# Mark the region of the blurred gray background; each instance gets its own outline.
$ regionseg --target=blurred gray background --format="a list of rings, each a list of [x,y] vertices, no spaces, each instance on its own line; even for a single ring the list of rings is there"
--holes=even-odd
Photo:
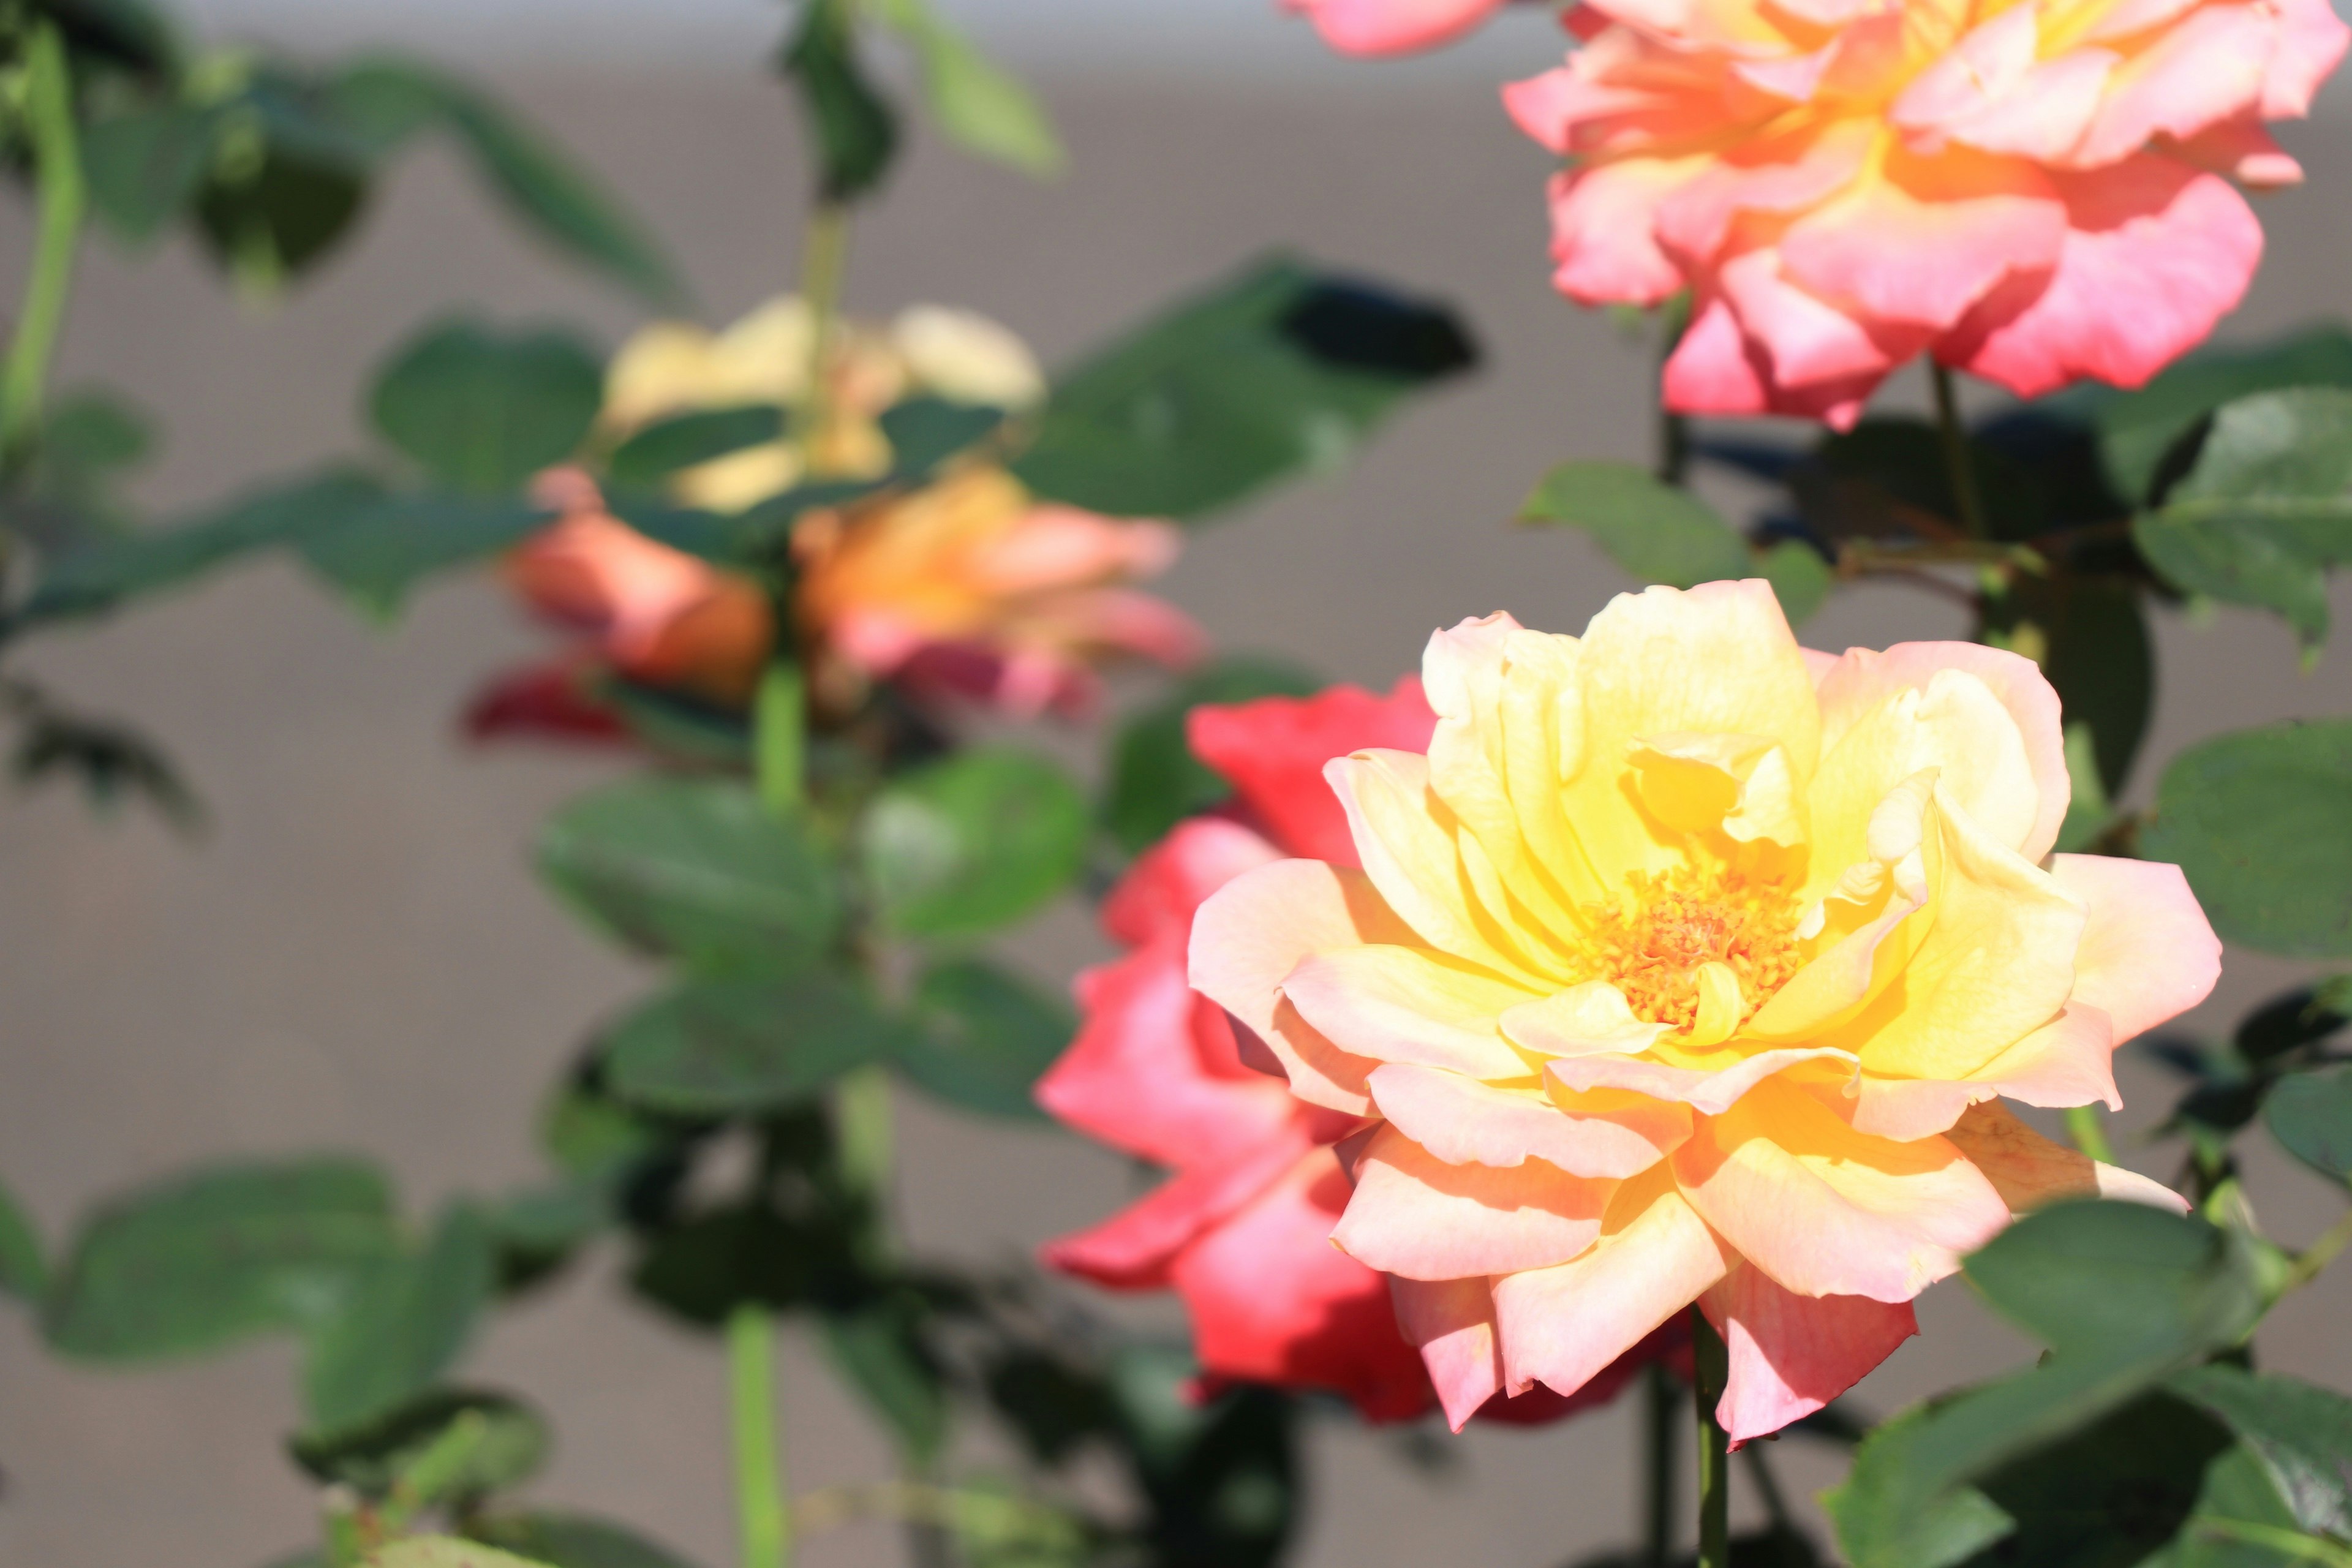
[[[215,816],[204,843],[177,842],[142,815],[105,822],[62,793],[0,805],[0,1162],[52,1238],[104,1194],[206,1157],[356,1146],[396,1170],[410,1210],[533,1173],[528,1125],[541,1094],[597,1018],[641,989],[646,974],[576,929],[533,885],[524,847],[540,816],[611,767],[582,757],[466,749],[452,717],[473,681],[545,643],[480,580],[435,588],[395,626],[366,625],[285,565],[266,564],[115,623],[39,644],[27,664],[76,702],[146,725],[184,763]],[[1039,186],[920,144],[857,237],[850,301],[871,312],[931,298],[994,313],[1054,360],[1266,246],[1288,245],[1461,301],[1489,351],[1479,375],[1412,411],[1349,472],[1293,489],[1197,537],[1166,587],[1226,646],[1285,652],[1338,677],[1383,684],[1413,663],[1431,627],[1501,606],[1542,627],[1573,630],[1626,582],[1580,540],[1506,526],[1533,477],[1567,456],[1642,457],[1649,430],[1644,350],[1547,289],[1539,154],[1503,122],[1493,85],[1549,63],[1541,18],[1519,16],[1465,51],[1402,65],[1334,62],[1266,0],[978,0],[947,8],[1034,77],[1076,154],[1066,180]],[[62,381],[120,384],[164,419],[170,444],[142,495],[168,511],[358,443],[354,390],[376,357],[422,320],[460,305],[505,320],[566,319],[613,342],[637,322],[632,309],[529,249],[441,152],[405,163],[356,244],[301,294],[263,311],[242,308],[176,244],[149,258],[92,257],[66,334]],[[720,322],[789,282],[803,170],[791,111],[761,69],[780,21],[769,0],[432,0],[395,8],[301,0],[205,0],[202,30],[320,51],[397,44],[478,72],[601,172],[671,238],[707,320]],[[0,1562],[11,1568],[252,1568],[313,1538],[312,1500],[278,1449],[295,1415],[292,1351],[265,1346],[201,1365],[126,1375],[52,1363],[19,1316],[0,1309]],[[540,1496],[631,1520],[717,1568],[733,1556],[717,1351],[625,1304],[604,1256],[496,1322],[466,1370],[544,1404],[561,1444]],[[1631,1407],[1553,1428],[1438,1438],[1461,1463],[1437,1478],[1406,1464],[1400,1437],[1324,1422],[1313,1435],[1307,1565],[1426,1561],[1547,1568],[1632,1533]],[[959,1121],[903,1095],[904,1215],[919,1247],[1000,1258],[1101,1215],[1135,1190],[1122,1162],[1051,1130]],[[2307,674],[2274,622],[2227,614],[2161,626],[2163,698],[2137,793],[2171,752],[2207,733],[2276,717],[2352,710],[2352,658],[2332,652]],[[2342,259],[2352,238],[2352,123],[2332,112],[2287,134],[2312,183],[2263,203],[2273,254],[2231,333],[2256,334],[2351,306]],[[1926,1300],[1926,1331],[1857,1394],[1874,1411],[2015,1361],[2021,1345],[1949,1284]],[[887,1454],[815,1360],[793,1346],[781,1378],[796,1487],[881,1477]],[[2279,1310],[2263,1342],[2271,1363],[2346,1385],[2352,1364],[2340,1331],[2352,1294],[2342,1270]],[[1840,598],[1808,631],[1817,647],[1961,633],[1941,600],[1885,588]],[[2277,1235],[2301,1242],[2331,1220],[2340,1199],[2258,1151],[2254,1194]],[[1055,977],[1105,951],[1075,908],[1022,933],[1016,956]],[[2237,954],[2202,1021],[2218,1026],[2297,972]],[[898,1535],[869,1525],[810,1542],[814,1568],[898,1562]],[[17,202],[0,211],[0,299],[20,286],[27,227]],[[1807,1495],[1835,1478],[1828,1455],[1783,1443],[1783,1474]],[[2137,1124],[2169,1102],[2162,1079],[2137,1068],[2126,1079]]]

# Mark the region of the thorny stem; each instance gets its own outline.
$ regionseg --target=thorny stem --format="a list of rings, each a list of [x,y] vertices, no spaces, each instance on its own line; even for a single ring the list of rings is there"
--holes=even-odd
[[[810,311],[811,326],[807,382],[796,436],[805,478],[818,478],[824,434],[831,418],[833,389],[829,372],[845,271],[850,233],[850,208],[845,201],[821,196],[811,212],[803,244],[799,290]]]
[[[735,1308],[726,1321],[740,1541],[743,1568],[790,1568],[793,1547],[793,1520],[785,1500],[774,1406],[772,1320],[765,1307],[748,1302]]]
[[[1970,459],[1966,430],[1959,418],[1952,376],[1948,368],[1931,358],[1927,362],[1947,467],[1959,520],[1971,538],[1987,538],[1988,531],[1974,467]]]
[[[27,54],[25,106],[37,189],[37,231],[21,310],[0,377],[0,462],[16,462],[38,426],[49,370],[69,297],[87,194],[72,113],[71,85],[61,32],[53,22],[37,23]]]
[[[1645,1369],[1643,1388],[1645,1492],[1642,1561],[1645,1568],[1665,1568],[1671,1563],[1677,1484],[1677,1417],[1682,1394],[1676,1379],[1661,1365],[1654,1363]]]
[[[1691,1309],[1694,1357],[1694,1406],[1697,1428],[1698,1549],[1695,1568],[1729,1568],[1728,1498],[1729,1489],[1727,1435],[1717,1418],[1716,1408],[1727,1382],[1727,1350],[1723,1341],[1696,1304]]]

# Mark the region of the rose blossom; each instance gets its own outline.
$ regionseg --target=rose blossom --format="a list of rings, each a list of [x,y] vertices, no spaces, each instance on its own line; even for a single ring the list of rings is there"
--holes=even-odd
[[[1922,352],[2030,397],[2085,376],[2135,387],[2203,338],[2243,294],[2263,249],[2261,226],[2225,174],[2257,189],[2296,182],[2302,171],[2269,137],[2265,121],[2303,116],[2347,42],[2327,0],[2053,0],[1977,9],[1940,0],[1593,0],[1569,12],[1566,26],[1583,41],[1562,68],[1506,89],[1507,107],[1525,132],[1571,162],[1550,187],[1558,288],[1579,301],[1654,304],[1689,288],[1695,315],[1664,374],[1668,406],[1698,414],[1797,413],[1847,426],[1888,372]]]
[[[1439,721],[1426,749],[1367,749],[1328,764],[1360,862],[1287,858],[1244,871],[1208,899],[1192,925],[1190,977],[1280,1060],[1304,1105],[1374,1121],[1349,1147],[1354,1189],[1331,1237],[1351,1258],[1391,1276],[1402,1320],[1453,1413],[1538,1384],[1568,1395],[1695,1300],[1728,1342],[1729,1383],[1717,1411],[1735,1441],[1769,1433],[1834,1398],[1916,1330],[1910,1301],[2023,1209],[2067,1194],[2101,1193],[2182,1206],[2168,1190],[2041,1138],[2002,1105],[2116,1105],[2112,1047],[2201,1000],[2218,976],[2219,945],[2176,867],[2049,852],[2070,798],[2056,695],[2030,660],[1971,644],[1923,643],[1830,658],[1800,650],[1767,584],[1748,581],[1619,596],[1579,638],[1536,634],[1498,615],[1433,637],[1423,680]]]
[[[1433,47],[1465,35],[1502,8],[1509,0],[1287,0],[1289,8],[1308,16],[1328,46],[1343,53],[1373,56],[1406,53]]]
[[[1234,784],[1237,800],[1225,813],[1186,820],[1139,858],[1103,905],[1103,926],[1129,952],[1078,976],[1082,1032],[1037,1087],[1038,1101],[1067,1125],[1174,1173],[1156,1192],[1100,1225],[1047,1246],[1053,1266],[1116,1289],[1176,1289],[1185,1301],[1206,1375],[1342,1392],[1371,1420],[1412,1417],[1429,1407],[1433,1394],[1417,1354],[1401,1337],[1382,1278],[1328,1243],[1349,1188],[1331,1145],[1360,1124],[1358,1116],[1295,1100],[1281,1082],[1244,1065],[1223,1011],[1188,989],[1184,959],[1195,910],[1230,878],[1297,852],[1354,864],[1345,815],[1320,773],[1326,761],[1362,745],[1425,746],[1435,720],[1410,678],[1385,697],[1342,686],[1312,697],[1194,709],[1188,727],[1193,752]],[[1542,1418],[1562,1413],[1565,1402],[1546,1394],[1494,1407],[1506,1419]],[[1597,1402],[1633,1370],[1630,1362],[1587,1391]],[[1670,1334],[1651,1353],[1676,1348]]]

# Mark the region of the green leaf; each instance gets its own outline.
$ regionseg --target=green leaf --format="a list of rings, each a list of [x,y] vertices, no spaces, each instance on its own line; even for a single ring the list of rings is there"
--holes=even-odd
[[[472,1521],[471,1530],[478,1538],[555,1568],[693,1568],[688,1560],[623,1526],[587,1516],[536,1511],[525,1514],[484,1517]]]
[[[382,1500],[400,1489],[419,1510],[473,1500],[523,1483],[541,1469],[551,1443],[545,1424],[530,1407],[503,1394],[441,1388],[425,1394],[367,1424],[333,1434],[304,1433],[289,1440],[289,1450],[295,1462],[317,1481],[347,1485],[367,1499]],[[438,1474],[420,1478],[418,1463],[433,1455]],[[429,1489],[418,1487],[421,1478],[433,1480]]]
[[[656,421],[637,431],[612,453],[606,471],[614,487],[652,489],[677,472],[744,449],[772,444],[784,438],[786,412],[776,404],[754,404],[739,406],[696,411]]]
[[[2228,402],[2257,393],[2299,386],[2352,386],[2352,331],[2333,323],[2306,329],[2269,343],[2247,348],[2206,348],[2181,358],[2143,388],[2129,393],[2089,386],[2051,402],[2081,404],[2098,433],[2103,458],[2119,493],[2136,503],[2151,499],[2168,456],[2208,414]]]
[[[413,1536],[381,1546],[362,1559],[361,1568],[552,1568],[544,1563],[522,1557],[474,1542],[453,1537]]]
[[[356,507],[335,521],[303,530],[296,542],[308,565],[368,613],[385,617],[395,613],[415,585],[427,575],[471,563],[512,548],[550,521],[550,514],[526,502],[424,493],[389,496],[370,505]]]
[[[1104,823],[1122,848],[1139,853],[1184,818],[1217,805],[1231,794],[1230,784],[1191,754],[1187,734],[1188,715],[1197,706],[1244,702],[1269,696],[1307,697],[1324,684],[1308,671],[1279,660],[1244,656],[1219,660],[1190,675],[1168,699],[1138,713],[1123,722],[1113,743],[1108,781],[1101,813]]]
[[[878,425],[893,453],[893,479],[910,482],[929,476],[939,465],[993,436],[1004,422],[1003,411],[924,395],[901,400],[879,416]]]
[[[805,0],[801,28],[788,43],[780,62],[786,78],[797,84],[803,119],[814,143],[819,191],[828,203],[851,203],[877,189],[894,161],[899,135],[891,108],[868,80],[857,58],[854,8],[849,0]]]
[[[2222,406],[2193,468],[2171,491],[2160,510],[2137,519],[2134,536],[2150,563],[2178,588],[2228,602],[2270,608],[2286,619],[2308,646],[2325,641],[2328,625],[2325,569],[2352,555],[2352,389],[2326,387],[2259,394]]]
[[[1746,542],[1691,491],[1664,483],[1644,468],[1620,462],[1584,460],[1561,464],[1549,472],[1520,509],[1519,521],[1565,524],[1586,530],[1617,564],[1639,580],[1685,588],[1703,582],[1746,577],[1753,567]]]
[[[2272,1089],[2264,1106],[2264,1119],[2273,1135],[2286,1151],[2315,1171],[2338,1182],[2352,1183],[2352,1066],[2339,1066],[2286,1076]]]
[[[2226,939],[2279,955],[2315,957],[2352,956],[2352,721],[2276,725],[2227,734],[2189,749],[2175,759],[2159,784],[2155,819],[2142,831],[2141,848],[2146,858],[2179,862],[2216,930]]]
[[[350,1160],[321,1158],[274,1163],[218,1166],[131,1194],[103,1205],[82,1227],[46,1303],[44,1329],[52,1346],[65,1355],[95,1361],[127,1362],[209,1352],[258,1333],[314,1325],[334,1311],[361,1275],[398,1254],[386,1184],[373,1166]]]
[[[778,1312],[799,1310],[818,1296],[819,1282],[839,1280],[850,1268],[845,1229],[838,1213],[816,1216],[814,1223],[796,1223],[764,1206],[737,1206],[695,1215],[654,1232],[629,1280],[635,1293],[688,1324],[715,1331],[742,1304],[758,1304]]]
[[[919,1086],[952,1105],[1002,1116],[1035,1120],[1041,1115],[1031,1095],[1035,1080],[1070,1044],[1076,1032],[1076,1018],[1066,1004],[994,965],[976,960],[952,960],[927,970],[916,988],[912,1008],[922,1027],[904,1044],[897,1064]]]
[[[755,792],[740,783],[651,776],[610,785],[570,804],[542,826],[536,856],[541,875],[584,917],[625,942],[713,969],[783,971],[807,964],[833,941],[843,913],[835,873],[803,820],[780,818],[763,807]]]
[[[82,131],[81,155],[93,210],[123,241],[140,248],[150,245],[192,205],[212,157],[225,115],[217,107],[169,102],[97,121]]]
[[[27,1304],[38,1304],[45,1294],[48,1285],[48,1268],[38,1232],[16,1199],[5,1187],[0,1187],[0,1292],[10,1293]]]
[[[949,1407],[943,1372],[922,1338],[922,1306],[919,1298],[903,1292],[882,1296],[855,1307],[824,1311],[824,1346],[836,1369],[887,1425],[906,1467],[919,1473],[929,1469],[940,1452],[949,1430]]]
[[[463,318],[445,321],[413,336],[378,374],[370,395],[369,410],[376,429],[431,478],[453,489],[478,496],[509,497],[541,469],[572,455],[587,434],[602,405],[602,373],[597,356],[567,334],[552,331],[506,334]]]
[[[2231,1365],[2216,1363],[2192,1368],[2175,1375],[2167,1386],[2226,1424],[2261,1462],[2298,1525],[2305,1531],[2352,1538],[2352,1398],[2289,1377],[2256,1374]]]
[[[314,1332],[305,1373],[305,1398],[312,1428],[330,1434],[373,1422],[394,1412],[434,1383],[460,1356],[490,1295],[494,1276],[493,1237],[481,1212],[461,1203],[447,1209],[423,1250],[360,1273],[340,1310]]]
[[[1156,317],[1056,379],[1030,449],[1014,465],[1015,475],[1041,496],[1112,514],[1197,520],[1232,506],[1274,483],[1304,473],[1335,471],[1407,395],[1470,368],[1477,355],[1464,324],[1445,309],[1279,258],[1256,263]]]
[[[1815,548],[1799,540],[1783,540],[1763,552],[1752,569],[1769,582],[1783,612],[1792,627],[1801,626],[1821,609],[1835,583],[1831,568]]]
[[[330,532],[382,501],[384,492],[375,480],[348,470],[334,470],[255,491],[196,521],[166,528],[96,538],[47,563],[31,600],[19,614],[30,620],[90,616],[111,608],[121,602],[185,583],[206,572],[259,550],[294,542],[312,533]]]
[[[941,20],[928,0],[877,0],[873,8],[882,22],[903,34],[918,55],[929,109],[944,135],[966,150],[1038,178],[1060,174],[1067,159],[1049,117],[1026,88]]]
[[[260,126],[249,117],[232,121],[223,132],[238,155],[215,157],[197,197],[198,232],[215,258],[248,293],[268,295],[326,258],[352,231],[364,204],[367,190],[362,173],[343,162],[310,156],[265,140]]]
[[[152,420],[129,402],[105,390],[86,390],[57,398],[43,414],[38,460],[53,486],[68,490],[83,490],[118,471],[137,468],[152,455],[158,441]]]
[[[1069,886],[1084,864],[1088,818],[1083,796],[1059,766],[1033,753],[984,746],[903,773],[878,794],[861,824],[859,846],[868,883],[884,921],[904,935],[935,938],[974,936],[1003,927],[1034,911]]]
[[[657,305],[674,304],[684,291],[656,237],[588,173],[563,158],[551,142],[519,121],[495,99],[419,62],[380,58],[344,70],[325,90],[340,118],[387,147],[436,119],[457,136],[482,180],[538,237],[561,252]]]
[[[604,1067],[614,1095],[649,1110],[680,1116],[757,1114],[806,1099],[845,1071],[889,1057],[898,1046],[901,1027],[881,1013],[862,988],[848,979],[812,971],[783,981],[740,978],[695,980],[673,987],[622,1018],[603,1036]]]

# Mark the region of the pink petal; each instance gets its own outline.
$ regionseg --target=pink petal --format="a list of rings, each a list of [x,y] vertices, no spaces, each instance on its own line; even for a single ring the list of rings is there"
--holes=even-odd
[[[1425,752],[1435,721],[1414,677],[1406,676],[1384,698],[1352,686],[1337,686],[1307,699],[1273,697],[1236,705],[1196,707],[1188,717],[1187,734],[1193,755],[1230,782],[1253,817],[1286,853],[1349,867],[1359,864],[1344,811],[1322,774],[1331,759],[1370,747]]]
[[[2116,68],[2095,118],[2068,162],[2075,169],[2097,169],[2135,156],[2158,136],[2189,138],[2211,124],[2242,115],[2260,103],[2274,26],[2266,5],[2210,5],[2192,11]]]
[[[1773,1433],[1822,1407],[1853,1386],[1918,1330],[1909,1302],[1888,1304],[1856,1296],[1802,1297],[1786,1290],[1752,1265],[1741,1262],[1699,1300],[1702,1310],[1724,1338],[1729,1353],[1729,1379],[1716,1413],[1735,1446]]]
[[[1684,273],[1660,247],[1654,225],[1659,205],[1684,184],[1704,161],[1635,157],[1583,166],[1554,176],[1548,186],[1552,237],[1553,287],[1582,304],[1657,304],[1685,287]]]
[[[1574,1258],[1596,1238],[1609,1194],[1617,1184],[1573,1177],[1538,1162],[1508,1170],[1445,1164],[1392,1128],[1384,1128],[1371,1140],[1355,1171],[1357,1188],[1332,1237],[1346,1253],[1372,1268],[1414,1279],[1443,1280],[1543,1267]]]
[[[1283,858],[1280,850],[1247,827],[1218,818],[1197,818],[1180,823],[1168,836],[1141,854],[1113,888],[1101,907],[1101,924],[1114,941],[1139,947],[1170,933],[1189,933],[1195,912],[1210,895],[1243,873]]]
[[[1302,960],[1283,983],[1284,993],[1308,1024],[1344,1051],[1385,1062],[1412,1062],[1490,1079],[1522,1078],[1532,1070],[1507,1042],[1495,1024],[1503,1012],[1532,999],[1527,993],[1465,966],[1444,963],[1422,948],[1399,945],[1369,945],[1316,953]]]
[[[2200,1004],[2210,994],[2220,974],[2221,945],[2178,866],[2084,855],[2055,856],[2051,868],[2062,889],[2088,906],[2088,920],[2075,959],[2076,977],[2073,999],[2098,1008],[2113,1022],[2113,1042],[2119,1045]]]
[[[1690,1134],[1690,1113],[1685,1109],[1626,1096],[1617,1115],[1570,1113],[1539,1090],[1495,1088],[1466,1076],[1420,1066],[1389,1063],[1374,1070],[1369,1083],[1379,1110],[1406,1137],[1445,1163],[1511,1168],[1536,1158],[1577,1176],[1619,1179],[1650,1168]]]
[[[1421,1358],[1401,1336],[1383,1279],[1331,1247],[1328,1234],[1349,1198],[1349,1184],[1328,1148],[1305,1155],[1286,1175],[1180,1254],[1170,1271],[1172,1284],[1186,1303],[1202,1370],[1211,1376],[1335,1391],[1348,1396],[1368,1420],[1405,1420],[1427,1409],[1431,1393]]]
[[[1486,1278],[1423,1281],[1391,1276],[1388,1281],[1398,1327],[1406,1342],[1416,1346],[1451,1429],[1456,1432],[1501,1388],[1501,1365],[1492,1296]]]
[[[1550,152],[1564,156],[1575,152],[1578,130],[1588,121],[1642,110],[1656,102],[1656,94],[1644,88],[1609,81],[1592,68],[1592,56],[1580,54],[1567,66],[1505,85],[1501,90],[1505,111],[1521,132]]]
[[[1781,252],[1769,247],[1751,249],[1724,262],[1717,280],[1748,339],[1760,348],[1768,363],[1776,398],[1799,386],[1873,384],[1927,344],[1926,330],[1869,321],[1828,301],[1790,279]]]
[[[2280,27],[2264,78],[2259,112],[2266,119],[2301,118],[2307,115],[2318,88],[2341,62],[2352,39],[2352,31],[2338,18],[2329,0],[2274,0]]]
[[[1510,1274],[1493,1282],[1507,1388],[1516,1393],[1538,1382],[1566,1396],[1574,1394],[1724,1276],[1729,1259],[1689,1204],[1669,1187],[1638,1182],[1629,1185],[1622,1214],[1612,1213],[1612,1230],[1585,1255],[1556,1267]]]
[[[2203,339],[2242,296],[2263,251],[2262,228],[2242,198],[2223,180],[2168,158],[2146,154],[2091,174],[2053,175],[2066,202],[2068,228],[2057,264],[2045,281],[2019,277],[1997,292],[1937,347],[1938,359],[1999,383],[2021,396],[2039,396],[2084,375],[2134,388]]]
[[[1831,1047],[1783,1048],[1760,1051],[1713,1070],[1683,1068],[1653,1059],[1612,1054],[1556,1058],[1545,1064],[1548,1074],[1571,1091],[1612,1089],[1688,1105],[1704,1116],[1721,1115],[1763,1081],[1801,1063],[1832,1058],[1851,1066],[1856,1061],[1853,1054]]]
[[[1738,216],[1746,212],[1794,213],[1816,205],[1849,184],[1861,171],[1869,153],[1873,132],[1866,121],[1832,121],[1825,128],[1738,146],[1711,161],[1658,204],[1655,226],[1660,243],[1689,266],[1701,268],[1715,261]]]
[[[2000,1097],[2040,1107],[2064,1108],[2101,1103],[2119,1111],[2123,1103],[2113,1077],[2111,1021],[2100,1008],[2071,1001],[2058,1018],[2010,1047],[1962,1081],[1889,1079],[1864,1073],[1851,1121],[1856,1131],[1901,1142],[1949,1130],[1971,1106]]]
[[[2196,167],[2231,177],[2256,190],[2278,189],[2301,184],[2305,176],[2301,164],[2283,149],[2261,122],[2249,116],[2215,123],[2191,139],[2176,142],[2169,151]]]
[[[2135,1172],[2097,1162],[2070,1147],[2054,1142],[2029,1127],[1997,1100],[1974,1107],[1946,1135],[1986,1177],[2011,1210],[2019,1215],[2061,1200],[2093,1197],[2141,1203],[2186,1214],[2189,1205],[2180,1195]]]
[[[1664,367],[1662,389],[1665,406],[1674,412],[1715,416],[1740,416],[1773,413],[1822,419],[1837,429],[1851,428],[1885,371],[1862,371],[1848,378],[1796,387],[1775,383],[1766,349],[1748,341],[1728,300],[1719,293],[1710,298],[1703,292],[1697,315]]]
[[[1303,1117],[1284,1131],[1223,1164],[1201,1167],[1181,1174],[1098,1226],[1046,1243],[1040,1252],[1048,1266],[1116,1289],[1164,1289],[1175,1256],[1201,1234],[1259,1195],[1318,1147]]]
[[[1307,14],[1328,46],[1342,53],[1376,56],[1413,52],[1442,45],[1473,29],[1501,5],[1503,0],[1288,0],[1292,9]]]

